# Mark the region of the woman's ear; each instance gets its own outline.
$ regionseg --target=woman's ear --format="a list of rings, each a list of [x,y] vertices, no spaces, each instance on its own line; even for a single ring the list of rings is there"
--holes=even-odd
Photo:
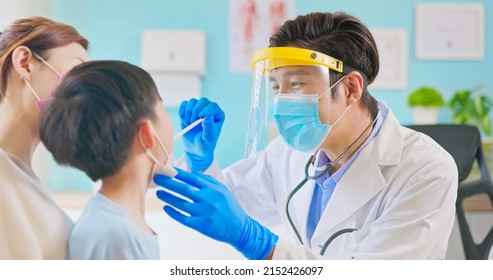
[[[364,81],[362,76],[359,72],[355,71],[353,71],[347,74],[347,85],[348,91],[347,100],[348,104],[352,104],[358,102],[361,98],[363,92],[364,86]]]
[[[154,133],[153,125],[152,125],[151,121],[147,119],[147,120],[143,121],[140,126],[138,130],[138,134],[136,138],[138,139],[140,145],[144,151],[153,148],[155,144]]]
[[[25,79],[30,80],[30,73],[32,69],[32,65],[30,63],[30,58],[32,57],[32,53],[29,48],[28,48],[24,46],[19,46],[13,51],[12,56],[12,63],[13,67],[18,74],[20,78],[21,79]]]

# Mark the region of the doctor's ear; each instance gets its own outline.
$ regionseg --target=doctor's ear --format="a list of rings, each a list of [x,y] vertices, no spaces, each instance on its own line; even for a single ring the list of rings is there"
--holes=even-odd
[[[349,104],[355,103],[361,99],[364,87],[364,80],[362,76],[359,72],[355,71],[352,71],[346,75],[347,82],[346,83],[348,91],[347,90],[347,95],[346,97]]]
[[[153,125],[151,121],[147,119],[147,120],[143,121],[140,125],[136,139],[139,143],[140,146],[145,150],[151,149],[154,147],[155,143],[154,132]]]
[[[32,69],[32,64],[30,64],[30,58],[32,57],[32,53],[29,48],[28,48],[24,46],[18,46],[12,53],[12,63],[13,67],[18,74],[21,79],[25,79],[29,80],[30,78],[30,73]]]

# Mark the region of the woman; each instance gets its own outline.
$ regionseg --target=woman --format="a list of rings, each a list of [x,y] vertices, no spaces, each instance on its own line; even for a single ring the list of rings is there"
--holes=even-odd
[[[77,65],[88,60],[88,41],[71,26],[41,17],[32,17],[14,21],[0,36],[0,183],[0,259],[67,259],[67,242],[73,223],[63,210],[56,204],[46,187],[42,186],[40,181],[33,171],[31,163],[33,154],[40,141],[39,136],[39,114],[45,102],[50,99],[51,93],[65,72]]]

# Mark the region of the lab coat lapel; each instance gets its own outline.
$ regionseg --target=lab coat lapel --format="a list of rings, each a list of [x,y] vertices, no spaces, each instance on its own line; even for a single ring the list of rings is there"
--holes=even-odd
[[[350,168],[346,172],[338,183],[314,233],[314,238],[329,231],[336,231],[341,228],[330,229],[345,221],[349,223],[354,222],[347,220],[350,216],[360,209],[371,199],[387,185],[387,179],[381,170],[385,166],[399,164],[404,136],[394,115],[389,111],[378,135],[361,152]]]
[[[326,208],[321,217],[321,221],[327,221],[319,223],[319,228],[316,229],[316,233],[325,231],[339,224],[345,220],[364,205],[369,200],[385,186],[386,182],[383,178],[379,166],[375,164],[368,166],[369,155],[361,153],[358,158],[346,172],[338,183],[330,200]]]

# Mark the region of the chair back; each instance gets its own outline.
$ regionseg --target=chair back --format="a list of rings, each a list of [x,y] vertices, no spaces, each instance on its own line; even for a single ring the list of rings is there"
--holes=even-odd
[[[461,182],[468,177],[475,159],[475,157],[482,144],[479,130],[475,126],[447,124],[438,124],[436,125],[412,125],[406,126],[412,129],[423,133],[431,137],[448,152],[449,152],[454,159],[458,168],[459,182]]]
[[[480,194],[486,194],[493,207],[493,184],[490,177],[484,153],[482,147],[481,137],[477,127],[465,125],[450,125],[440,124],[438,125],[412,125],[407,127],[428,135],[452,155],[457,165],[459,174],[459,182],[457,199],[456,204],[456,213],[463,246],[466,259],[488,259],[490,251],[493,245],[493,226],[490,226],[490,230],[482,241],[476,242],[472,235],[467,219],[463,205],[463,201],[468,198]],[[480,178],[476,180],[461,182],[469,176],[474,161],[477,161],[480,174]]]

